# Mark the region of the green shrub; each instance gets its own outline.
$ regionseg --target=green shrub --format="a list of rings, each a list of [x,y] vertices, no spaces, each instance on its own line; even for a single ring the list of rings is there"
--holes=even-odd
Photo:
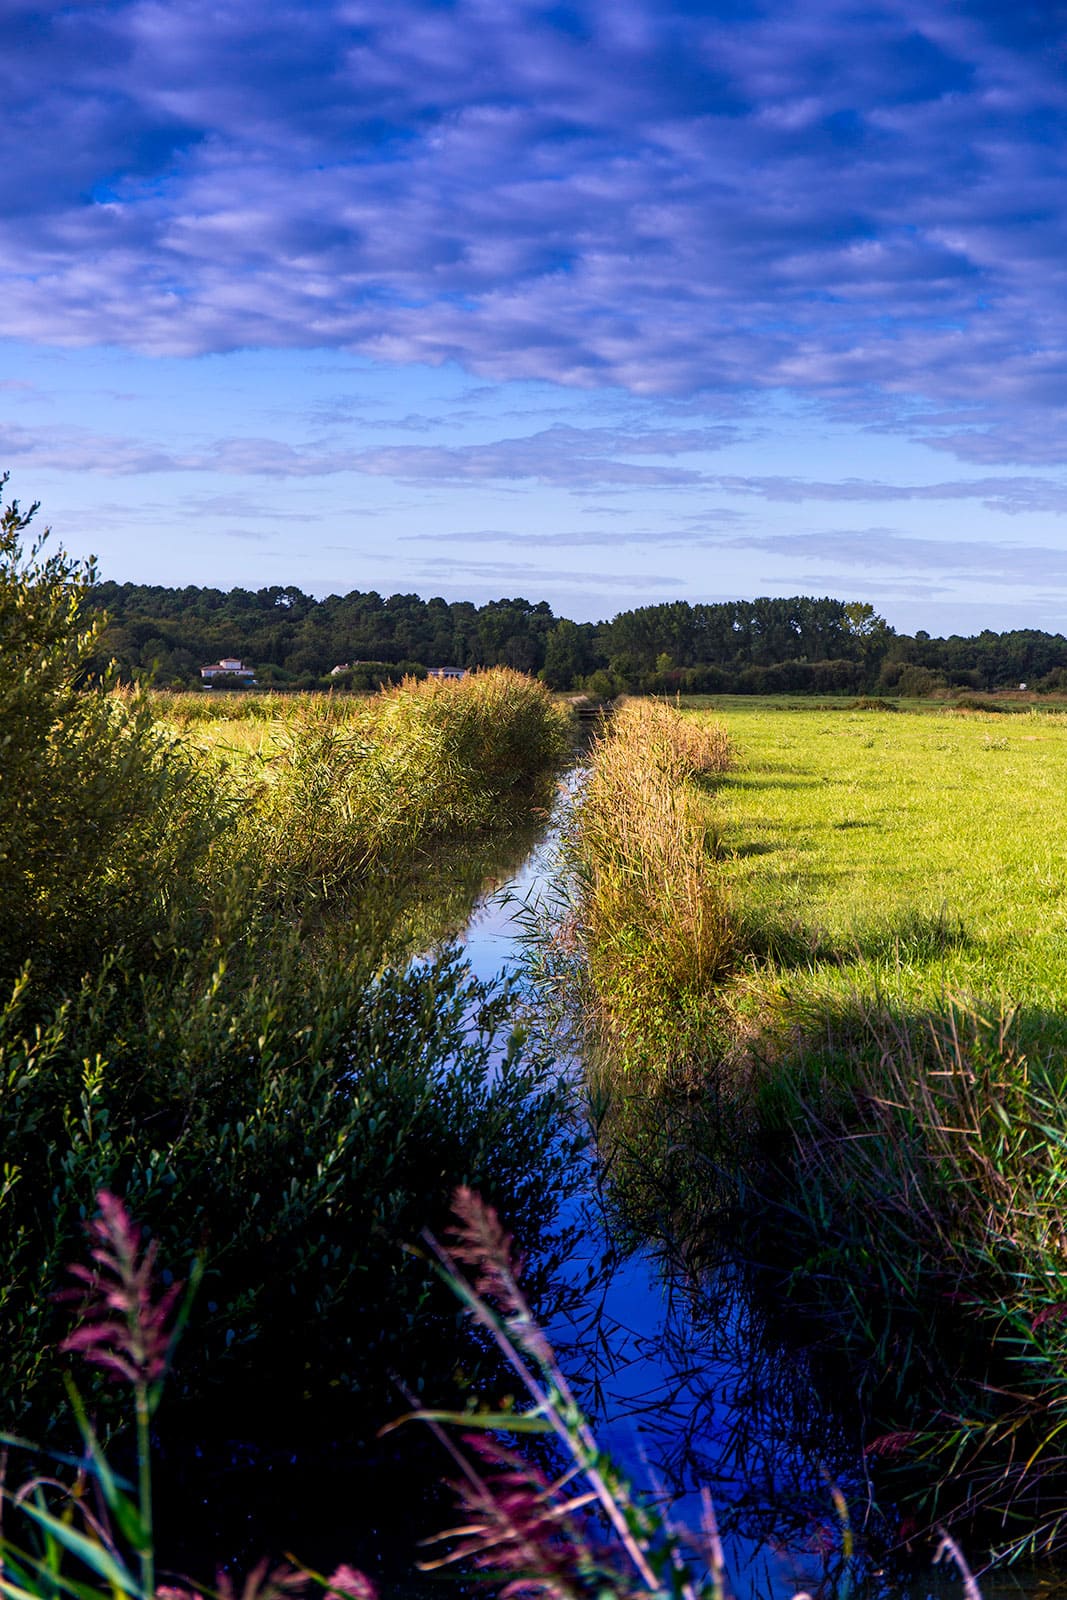
[[[0,810],[0,984],[9,989],[24,961],[61,984],[98,965],[101,953],[118,942],[138,943],[146,953],[159,939],[188,935],[173,926],[197,906],[196,890],[215,842],[231,828],[234,818],[232,798],[193,754],[158,727],[143,697],[109,694],[105,685],[83,683],[101,623],[83,626],[83,600],[94,573],[61,553],[41,554],[47,534],[24,553],[23,536],[38,508],[22,512],[15,500],[0,513]]]
[[[23,554],[22,537],[33,515],[10,504],[0,520],[0,905],[0,1344],[0,1416],[48,1415],[59,1398],[42,1379],[41,1356],[56,1331],[51,1293],[98,1190],[124,1193],[175,1262],[203,1248],[209,1265],[178,1375],[182,1393],[203,1400],[212,1373],[261,1420],[264,1392],[272,1396],[271,1422],[316,1400],[333,1421],[343,1400],[380,1420],[385,1376],[398,1343],[426,1342],[422,1378],[448,1367],[458,1348],[402,1248],[442,1212],[456,1183],[477,1184],[526,1232],[547,1220],[545,1193],[566,1184],[555,1078],[544,1060],[524,1061],[506,996],[469,982],[453,958],[384,971],[376,925],[329,925],[314,891],[359,877],[370,854],[387,869],[425,837],[482,825],[563,753],[568,725],[542,687],[514,673],[489,673],[456,687],[406,684],[363,713],[329,699],[283,723],[273,753],[229,768],[155,719],[159,698],[82,682],[96,633],[79,625],[89,571],[63,555]]]
[[[43,1005],[25,983],[0,1019],[0,1146],[8,1155],[0,1201],[0,1330],[5,1356],[0,1379],[0,1412],[9,1422],[53,1406],[60,1396],[40,1388],[42,1351],[55,1339],[56,1313],[49,1299],[97,1188],[122,1189],[177,1263],[203,1249],[208,1272],[185,1346],[178,1380],[188,1395],[202,1397],[211,1378],[255,1411],[268,1384],[275,1416],[330,1395],[331,1415],[369,1390],[379,1406],[399,1339],[428,1355],[417,1380],[442,1364],[441,1335],[422,1277],[402,1248],[441,1215],[456,1182],[478,1184],[535,1241],[546,1218],[545,1194],[566,1189],[567,1148],[558,1138],[559,1092],[547,1061],[523,1058],[519,1037],[509,1037],[507,996],[471,982],[453,957],[371,976],[365,956],[320,951],[312,962],[296,937],[275,931],[269,952],[251,941],[245,953],[138,980],[118,957],[37,1025],[26,1022]]]

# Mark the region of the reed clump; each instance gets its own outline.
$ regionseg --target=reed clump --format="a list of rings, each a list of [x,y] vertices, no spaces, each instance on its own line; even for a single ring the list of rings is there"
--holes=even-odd
[[[433,839],[475,833],[505,821],[537,799],[571,747],[571,718],[540,682],[507,668],[494,668],[454,682],[411,678],[369,700],[337,703],[326,696],[277,726],[271,751],[248,771],[249,801],[245,834],[265,880],[284,892],[336,893],[383,863],[392,868]]]
[[[761,1096],[765,1171],[752,1182],[744,1226],[752,1251],[790,1271],[792,1309],[811,1313],[850,1361],[868,1423],[868,1452],[911,1505],[914,1526],[944,1521],[980,1528],[1000,1559],[1061,1551],[1067,1541],[1067,1451],[1062,1440],[1067,1398],[1067,1236],[1062,1225],[1067,1192],[1067,1079],[1059,1052],[1027,1053],[1014,1014],[949,1004],[924,1018],[906,1017],[857,1001],[852,1014],[824,1020],[822,1039],[795,1046]]]
[[[609,1040],[617,1063],[663,1067],[684,1057],[705,1020],[709,994],[736,957],[735,925],[729,899],[716,864],[709,783],[728,768],[730,757],[726,736],[720,726],[687,717],[661,701],[625,701],[592,751],[589,776],[576,813],[571,845],[579,889],[582,948],[590,1000],[597,1027]]]

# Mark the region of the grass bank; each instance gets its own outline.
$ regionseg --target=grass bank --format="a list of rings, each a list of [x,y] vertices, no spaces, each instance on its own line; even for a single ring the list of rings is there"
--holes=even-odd
[[[735,930],[727,893],[709,855],[707,794],[730,762],[727,739],[719,726],[681,717],[660,701],[624,700],[593,749],[590,770],[567,844],[575,895],[574,918],[560,930],[565,945],[577,930],[584,959],[574,970],[581,978],[586,1026],[618,1065],[657,1073],[689,1059],[707,1024],[706,999],[735,956]]]
[[[507,995],[474,983],[448,954],[389,963],[373,908],[352,895],[368,878],[407,872],[414,851],[483,832],[531,804],[566,746],[566,722],[542,687],[510,671],[480,674],[458,686],[407,684],[370,702],[319,703],[248,729],[257,746],[234,753],[232,730],[183,719],[177,706],[84,683],[97,634],[81,620],[89,573],[65,556],[24,549],[30,515],[9,504],[0,517],[0,730],[0,891],[5,911],[0,938],[0,1277],[0,1412],[6,1425],[44,1433],[64,1394],[44,1353],[58,1335],[54,1293],[99,1190],[123,1194],[179,1271],[199,1252],[207,1268],[176,1378],[173,1401],[210,1421],[212,1399],[224,1385],[238,1432],[375,1428],[391,1410],[386,1373],[400,1364],[415,1386],[445,1381],[462,1348],[455,1314],[403,1249],[426,1224],[441,1223],[457,1182],[480,1188],[535,1246],[552,1232],[545,1193],[567,1188],[567,1154],[558,1137],[560,1091],[549,1061],[525,1051]],[[91,1397],[106,1422],[107,1393]]]
[[[1062,872],[1067,836],[1060,799],[1067,776],[1067,721],[1060,716],[959,710],[914,716],[881,709],[793,709],[749,703],[724,715],[734,760],[706,802],[683,773],[675,811],[704,804],[705,828],[689,832],[684,880],[704,884],[706,910],[723,922],[722,961],[679,996],[667,981],[648,1004],[629,1010],[627,1051],[600,1050],[620,1105],[619,1199],[644,1226],[665,1226],[686,1248],[700,1250],[720,1229],[764,1268],[795,1335],[801,1327],[828,1349],[865,1415],[871,1460],[889,1468],[918,1518],[969,1521],[1001,1551],[1062,1548],[1067,1532],[1067,1461],[1060,1442],[1067,1387],[1062,1206],[1067,1168],[1066,898]],[[653,1063],[662,1040],[689,1040],[690,1071],[636,1074],[632,1034],[643,1034]],[[584,980],[610,998],[610,935],[586,914]],[[646,828],[664,811],[659,798],[647,807]],[[631,823],[614,828],[620,851]]]

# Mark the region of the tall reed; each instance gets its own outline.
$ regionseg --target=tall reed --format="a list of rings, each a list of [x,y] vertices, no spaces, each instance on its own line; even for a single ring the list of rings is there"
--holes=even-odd
[[[729,745],[721,726],[684,716],[662,701],[625,701],[592,751],[589,776],[577,810],[570,846],[578,884],[581,939],[590,997],[598,1024],[620,1061],[655,1067],[683,1058],[691,1046],[693,1031],[706,1024],[709,994],[736,957],[735,924],[726,890],[714,859],[714,835],[708,781],[728,769]]]
[[[274,752],[252,773],[245,834],[265,879],[284,892],[336,893],[380,862],[393,866],[425,842],[449,834],[472,833],[506,820],[514,807],[530,800],[559,767],[570,744],[570,717],[539,682],[506,668],[497,668],[454,682],[412,679],[367,701],[338,703],[319,698],[277,726]]]
[[[1063,1550],[1067,1542],[1067,1325],[1065,1205],[1067,1201],[1067,1081],[1059,1055],[1026,1056],[1012,1014],[947,1004],[940,1013],[906,1019],[858,1002],[853,1015],[826,1020],[822,1038],[778,1062],[773,1086],[761,1100],[767,1166],[752,1186],[743,1231],[791,1272],[793,1306],[812,1310],[851,1363],[870,1422],[870,1455],[909,1498],[914,1528],[940,1521],[971,1526],[970,1543],[986,1536],[998,1558]]]

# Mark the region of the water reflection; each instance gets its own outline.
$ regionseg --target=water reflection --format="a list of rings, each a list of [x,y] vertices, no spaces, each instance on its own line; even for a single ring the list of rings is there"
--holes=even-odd
[[[878,1507],[863,1459],[861,1414],[853,1396],[829,1394],[823,1371],[816,1377],[800,1344],[790,1344],[779,1316],[765,1317],[744,1266],[725,1247],[694,1271],[664,1250],[638,1245],[611,1205],[611,1163],[590,1155],[583,1197],[568,1214],[580,1241],[559,1291],[566,1308],[548,1330],[597,1430],[598,1438],[637,1483],[668,1499],[680,1523],[699,1527],[701,1489],[711,1490],[724,1536],[731,1589],[738,1600],[784,1600],[800,1591],[827,1597],[859,1592],[910,1600],[942,1600],[961,1591],[957,1576],[932,1572],[928,1550],[915,1552],[918,1577],[885,1574],[863,1550],[891,1547],[900,1519],[890,1504]],[[544,835],[509,883],[478,901],[463,937],[465,953],[479,977],[521,964],[526,908],[552,890],[559,831],[565,824],[569,793],[563,794]],[[984,1598],[1067,1594],[1062,1574],[989,1574],[982,1583]],[[861,1555],[851,1563],[843,1560],[843,1526],[834,1495],[842,1497]]]
[[[578,1244],[555,1291],[561,1310],[548,1331],[605,1447],[637,1483],[670,1500],[681,1523],[699,1526],[701,1489],[709,1488],[716,1502],[735,1595],[783,1600],[799,1591],[834,1593],[841,1564],[841,1532],[829,1485],[843,1491],[854,1515],[865,1518],[871,1501],[856,1437],[821,1400],[801,1355],[785,1352],[759,1317],[740,1268],[727,1259],[699,1274],[635,1244],[610,1205],[610,1164],[590,1148],[582,1194],[564,1210]],[[555,897],[560,834],[583,773],[577,768],[562,788],[547,825],[515,875],[477,901],[463,935],[464,953],[476,975],[485,979],[522,967],[524,933],[534,908]]]

